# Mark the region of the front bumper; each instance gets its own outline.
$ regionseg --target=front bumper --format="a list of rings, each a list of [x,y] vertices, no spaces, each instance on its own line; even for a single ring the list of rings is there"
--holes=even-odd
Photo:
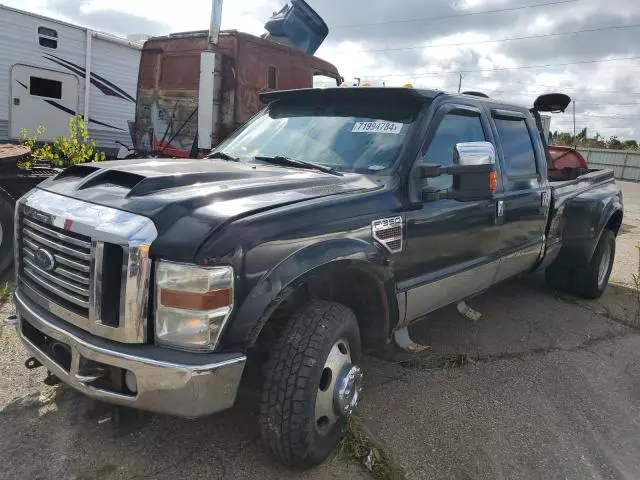
[[[69,385],[92,398],[128,407],[186,417],[195,417],[207,415],[229,408],[233,405],[247,358],[241,353],[217,354],[207,354],[180,352],[150,345],[121,344],[96,337],[78,328],[61,321],[17,291],[14,297],[19,319],[17,326],[19,336],[31,354],[56,376]],[[134,372],[137,384],[136,393],[117,392],[98,386],[80,370],[88,363]],[[68,368],[55,359],[48,349],[38,345],[33,337],[39,338],[40,334],[68,346],[72,355]]]

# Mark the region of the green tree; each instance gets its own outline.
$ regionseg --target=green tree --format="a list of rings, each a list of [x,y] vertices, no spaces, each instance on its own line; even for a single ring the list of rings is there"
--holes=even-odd
[[[577,135],[577,139],[581,139],[585,140],[588,138],[587,135],[587,129],[585,126]]]
[[[623,142],[623,146],[625,150],[637,150],[638,148],[638,144],[636,140],[625,140],[627,141]]]
[[[620,150],[624,149],[623,143],[619,140],[617,136],[611,136],[607,142],[606,143],[606,148],[616,150]]]
[[[54,138],[53,144],[45,143],[38,145],[38,139],[45,131],[45,127],[39,126],[34,134],[30,137],[27,130],[23,129],[20,134],[22,144],[29,147],[32,151],[31,158],[36,161],[50,164],[55,167],[65,167],[80,163],[105,161],[105,153],[96,151],[96,142],[90,137],[83,118],[80,114],[69,119],[69,132],[68,137],[59,136]],[[19,168],[25,169],[30,167],[31,161],[17,164]]]

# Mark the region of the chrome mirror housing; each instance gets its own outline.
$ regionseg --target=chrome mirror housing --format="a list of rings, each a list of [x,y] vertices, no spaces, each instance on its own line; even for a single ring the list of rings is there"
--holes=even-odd
[[[456,143],[454,150],[454,165],[466,166],[479,165],[491,165],[495,164],[496,155],[494,146],[489,142],[466,142],[464,143]]]

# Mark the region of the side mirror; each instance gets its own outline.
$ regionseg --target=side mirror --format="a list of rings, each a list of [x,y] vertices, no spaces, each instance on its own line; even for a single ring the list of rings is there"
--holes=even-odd
[[[444,167],[439,165],[431,166],[421,166],[420,178],[431,178],[446,174],[453,175],[453,186],[444,197],[464,201],[491,199],[497,187],[497,176],[495,168],[495,161],[496,155],[494,146],[488,142],[456,143],[453,154],[454,165]],[[439,195],[440,199],[444,195]]]
[[[489,142],[467,142],[465,143],[456,143],[454,150],[454,164],[460,166],[483,165],[495,165],[495,161],[496,155],[494,146]]]

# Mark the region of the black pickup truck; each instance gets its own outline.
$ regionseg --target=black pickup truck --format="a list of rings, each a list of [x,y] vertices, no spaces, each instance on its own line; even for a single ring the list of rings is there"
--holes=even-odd
[[[570,99],[561,95],[541,96],[531,110],[478,96],[399,88],[349,88],[271,92],[261,95],[266,108],[203,160],[120,161],[73,166],[45,181],[18,201],[16,226],[17,316],[10,319],[31,355],[27,367],[44,366],[55,377],[93,398],[129,407],[189,417],[206,415],[232,407],[247,361],[267,351],[263,369],[259,419],[262,436],[276,457],[288,464],[304,467],[323,461],[342,437],[347,420],[361,395],[363,373],[359,365],[362,349],[395,340],[400,347],[413,348],[406,327],[444,306],[474,296],[507,278],[545,268],[550,284],[588,298],[598,297],[607,285],[623,215],[622,196],[611,171],[548,171],[546,146],[541,133],[540,111],[564,110]]]

